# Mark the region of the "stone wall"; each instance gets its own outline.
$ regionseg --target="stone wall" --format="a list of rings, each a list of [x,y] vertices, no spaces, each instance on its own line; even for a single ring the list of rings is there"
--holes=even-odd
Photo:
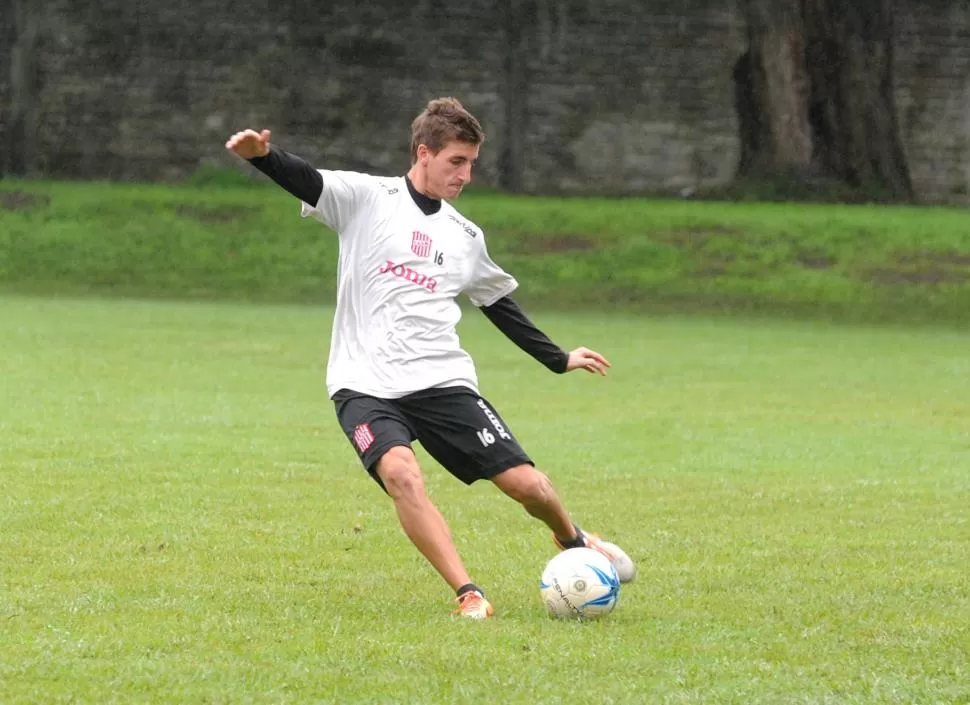
[[[43,18],[35,49],[36,91],[32,110],[33,172],[46,176],[125,179],[175,179],[205,164],[236,165],[221,147],[229,133],[244,127],[271,128],[276,142],[321,166],[398,173],[406,169],[410,120],[432,96],[456,95],[481,118],[489,137],[476,178],[498,186],[505,165],[518,165],[521,187],[528,192],[670,192],[725,183],[733,177],[739,155],[731,69],[744,48],[744,25],[738,0],[534,0],[535,14],[509,19],[510,0],[381,2],[290,0],[171,0],[163,5],[136,0],[49,0],[32,5]],[[929,200],[966,198],[970,188],[970,8],[961,0],[899,0],[896,80],[903,137],[917,191]],[[7,105],[11,83],[10,42],[0,42],[0,105]],[[0,140],[9,145],[9,111],[0,111]],[[9,13],[0,22],[3,38],[15,36]]]
[[[970,2],[932,0],[924,3],[913,2],[912,6],[923,8],[917,12],[900,12],[897,18],[897,36],[895,62],[896,94],[901,133],[915,188],[927,198],[970,203]]]

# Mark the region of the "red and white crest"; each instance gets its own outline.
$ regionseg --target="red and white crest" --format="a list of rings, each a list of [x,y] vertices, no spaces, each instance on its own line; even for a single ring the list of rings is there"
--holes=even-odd
[[[374,442],[375,438],[369,424],[364,423],[358,425],[355,429],[353,435],[353,440],[360,453],[365,453]]]
[[[413,231],[411,249],[414,254],[421,257],[428,257],[430,254],[432,246],[432,240],[430,236],[419,231]]]

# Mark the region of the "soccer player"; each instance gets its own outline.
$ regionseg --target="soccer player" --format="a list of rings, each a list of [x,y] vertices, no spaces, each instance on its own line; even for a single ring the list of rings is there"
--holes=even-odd
[[[469,181],[485,135],[477,119],[452,97],[432,100],[412,124],[410,154],[412,166],[406,176],[382,177],[347,171],[316,170],[300,158],[270,143],[271,131],[244,130],[231,136],[225,147],[245,159],[302,202],[302,216],[312,216],[336,231],[339,241],[338,289],[326,383],[340,424],[367,471],[392,500],[404,533],[457,594],[457,614],[483,620],[495,612],[482,591],[471,579],[455,547],[446,521],[426,493],[422,473],[410,444],[416,439],[452,475],[467,484],[486,478],[549,527],[560,549],[587,546],[604,553],[614,564],[622,581],[633,580],[636,566],[621,549],[575,526],[550,482],[520,446],[494,407],[479,393],[475,365],[461,346],[455,329],[462,313],[455,298],[464,293],[508,338],[556,374],[580,369],[604,376],[610,363],[599,353],[581,346],[567,353],[536,328],[510,296],[518,282],[490,259],[482,230],[449,205]]]

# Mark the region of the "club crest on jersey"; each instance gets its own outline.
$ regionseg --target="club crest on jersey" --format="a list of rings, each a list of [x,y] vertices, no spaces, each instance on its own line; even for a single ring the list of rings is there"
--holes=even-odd
[[[419,231],[413,231],[411,249],[414,254],[420,257],[428,257],[430,254],[432,246],[432,238],[428,235]]]

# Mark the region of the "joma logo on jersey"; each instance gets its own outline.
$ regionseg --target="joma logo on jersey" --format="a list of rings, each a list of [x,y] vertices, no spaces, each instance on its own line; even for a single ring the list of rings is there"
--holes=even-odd
[[[389,274],[404,279],[433,293],[436,291],[437,283],[436,279],[428,276],[417,271],[410,267],[394,263],[392,260],[387,260],[386,264],[380,268],[379,274]]]

